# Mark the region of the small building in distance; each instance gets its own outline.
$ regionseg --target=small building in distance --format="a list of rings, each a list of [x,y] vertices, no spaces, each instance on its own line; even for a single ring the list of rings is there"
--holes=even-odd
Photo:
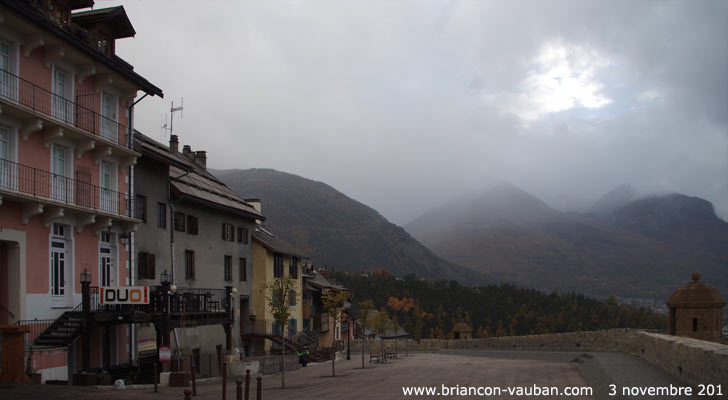
[[[670,310],[669,321],[669,331],[672,335],[689,337],[714,342],[722,342],[722,320],[723,308],[727,302],[716,289],[700,281],[700,273],[692,273],[692,281],[677,289],[670,297],[666,303]]]
[[[473,331],[472,327],[465,322],[459,322],[453,327],[452,331],[455,339],[473,339]]]

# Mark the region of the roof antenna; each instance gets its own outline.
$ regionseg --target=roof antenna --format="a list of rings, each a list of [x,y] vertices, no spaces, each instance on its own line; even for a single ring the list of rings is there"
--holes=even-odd
[[[174,107],[174,101],[171,102],[170,113],[170,121],[168,126],[167,121],[166,115],[162,127],[163,132],[165,131],[169,131],[170,137],[173,133],[173,121],[174,113],[178,111],[180,112],[180,119],[182,119],[183,113],[183,109],[184,98],[180,99],[182,104],[178,107]]]

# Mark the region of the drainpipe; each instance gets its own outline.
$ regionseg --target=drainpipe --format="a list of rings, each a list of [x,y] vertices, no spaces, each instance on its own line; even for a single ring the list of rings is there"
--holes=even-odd
[[[127,245],[127,256],[129,264],[129,286],[134,286],[135,282],[134,267],[134,244],[135,232],[129,232],[129,241]],[[133,118],[134,106],[148,96],[148,93],[144,93],[142,97],[135,101],[128,107],[129,118],[129,130],[128,145],[133,151],[134,137]],[[134,190],[134,174],[133,165],[129,165],[127,174],[129,191],[128,192],[129,210],[131,210],[133,204],[132,202]],[[131,324],[131,327],[129,337],[129,363],[132,364],[136,350],[135,346],[136,328],[136,324]]]

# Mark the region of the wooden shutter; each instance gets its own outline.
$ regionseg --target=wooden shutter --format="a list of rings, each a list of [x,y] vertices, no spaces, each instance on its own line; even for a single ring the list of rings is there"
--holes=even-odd
[[[138,276],[143,279],[146,279],[147,275],[147,253],[145,252],[140,252],[139,251],[137,260],[138,262]]]
[[[147,253],[147,257],[148,257],[147,263],[148,279],[155,279],[156,275],[155,264],[155,254],[151,253]]]

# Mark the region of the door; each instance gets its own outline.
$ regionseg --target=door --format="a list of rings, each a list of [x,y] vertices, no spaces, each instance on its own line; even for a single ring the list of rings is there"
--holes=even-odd
[[[4,126],[0,126],[0,187],[8,189],[17,189],[17,165],[11,161],[10,136],[10,132],[8,128]]]
[[[67,176],[68,150],[64,147],[53,143],[52,160],[51,195],[53,199],[66,202],[70,201],[70,182]]]
[[[61,240],[53,239],[51,243],[51,255],[50,259],[51,267],[51,286],[52,306],[56,307],[67,306],[66,295],[66,281],[67,270],[66,265],[67,261],[66,244],[65,240]]]
[[[101,237],[99,249],[99,286],[115,286],[116,282],[116,272],[114,258],[114,253],[112,244],[114,235],[108,232],[101,232]]]
[[[116,103],[114,97],[106,93],[102,94],[101,117],[102,137],[109,139],[115,142],[118,142],[118,137],[115,107],[116,109]]]
[[[10,44],[4,41],[0,41],[0,96],[7,98],[11,96],[12,91],[11,84],[12,80],[9,72],[10,70]]]
[[[54,81],[52,99],[52,115],[57,118],[65,122],[72,122],[70,112],[71,108],[67,99],[67,89],[68,91],[67,82],[68,74],[64,71],[56,67],[54,70]]]
[[[105,211],[116,213],[118,206],[118,201],[115,190],[115,170],[114,165],[108,162],[103,161],[101,162],[100,181],[100,208]]]

